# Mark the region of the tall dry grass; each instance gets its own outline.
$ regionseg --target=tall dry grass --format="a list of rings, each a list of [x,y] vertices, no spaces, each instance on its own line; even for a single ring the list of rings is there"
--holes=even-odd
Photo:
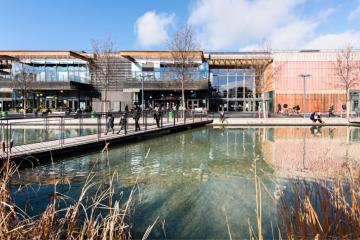
[[[109,183],[103,184],[94,182],[95,174],[88,175],[78,198],[73,199],[56,191],[57,184],[54,185],[53,197],[43,213],[37,216],[30,216],[24,211],[19,208],[11,197],[10,186],[10,179],[17,171],[17,167],[9,158],[3,165],[1,170],[0,187],[0,239],[131,239],[131,221],[130,217],[133,206],[133,200],[136,189],[136,183],[134,186],[128,198],[125,203],[121,203],[121,199],[113,200],[114,192],[113,177],[110,177]],[[148,236],[156,222],[146,230],[144,237]]]
[[[72,199],[56,191],[56,186],[55,184],[54,194],[51,202],[41,215],[30,217],[16,205],[11,197],[9,186],[11,176],[16,172],[17,167],[8,159],[1,170],[0,189],[0,239],[131,239],[131,226],[128,222],[128,217],[131,210],[132,200],[135,190],[134,188],[124,206],[119,200],[112,203],[107,201],[113,192],[112,186],[106,189],[94,182],[94,175],[89,175],[86,180],[78,199]],[[59,209],[58,207],[64,201],[71,204]],[[101,214],[105,211],[108,214]]]
[[[276,194],[272,194],[262,182],[258,175],[257,160],[254,160],[253,167],[256,209],[255,210],[257,225],[256,229],[249,223],[249,227],[250,239],[263,239],[263,231],[264,225],[271,225],[272,239],[360,239],[360,167],[352,168],[345,164],[344,171],[340,174],[325,179],[316,177],[316,174],[311,174],[311,178],[292,179],[288,180],[286,184],[275,191]],[[261,193],[262,191],[268,194],[277,213],[276,220],[273,222],[269,211],[269,222],[262,219],[262,214],[261,205],[263,200]]]

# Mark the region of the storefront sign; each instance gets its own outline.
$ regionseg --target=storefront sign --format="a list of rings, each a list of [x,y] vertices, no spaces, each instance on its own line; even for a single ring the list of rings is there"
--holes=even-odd
[[[123,92],[140,92],[140,89],[138,88],[125,88],[124,87]]]

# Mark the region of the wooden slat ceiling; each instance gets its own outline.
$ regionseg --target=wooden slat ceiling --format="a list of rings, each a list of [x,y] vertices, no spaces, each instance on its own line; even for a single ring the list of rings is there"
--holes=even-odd
[[[165,59],[168,58],[172,58],[172,56],[171,51],[121,51],[120,54],[121,56],[126,58],[130,60],[132,60],[136,58],[141,59],[157,59],[161,58]],[[194,56],[194,58],[203,59],[204,59],[204,56],[202,51],[193,51],[188,53]]]
[[[209,59],[208,62],[210,66],[251,66],[255,67],[261,65],[266,65],[272,62],[274,60],[270,59]]]
[[[23,58],[32,57],[42,58],[51,57],[55,58],[58,57],[63,57],[80,59],[85,61],[89,61],[92,59],[88,57],[78,53],[71,51],[0,51],[0,55],[5,55],[13,57]]]

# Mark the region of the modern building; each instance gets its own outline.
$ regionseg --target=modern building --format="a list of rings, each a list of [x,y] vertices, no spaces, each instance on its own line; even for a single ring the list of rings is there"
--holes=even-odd
[[[221,110],[225,111],[246,112],[254,112],[259,110],[260,102],[264,101],[269,102],[269,96],[267,94],[262,97],[261,92],[268,92],[272,89],[267,88],[263,79],[265,79],[267,84],[270,73],[272,61],[271,53],[265,52],[213,52],[207,54],[207,61],[209,66],[210,82],[210,111],[217,111]]]
[[[346,103],[346,92],[344,84],[336,74],[337,66],[337,61],[338,51],[305,50],[307,51],[293,51],[275,52],[272,54],[273,62],[273,81],[270,92],[274,99],[274,105],[281,104],[288,104],[289,106],[300,105],[301,109],[304,109],[304,96],[305,98],[307,112],[314,111],[327,111],[329,105],[334,105],[335,111],[340,111],[342,105]],[[360,83],[360,51],[354,50],[350,59],[350,63],[355,69],[350,73]],[[356,84],[350,87],[351,93],[351,110],[355,112],[359,107],[360,84]]]
[[[0,51],[0,108],[3,110],[23,108],[19,86],[14,86],[11,81],[19,74],[21,67],[25,65],[31,69],[35,78],[28,95],[30,107],[61,109],[65,108],[104,111],[110,110],[115,111],[124,110],[127,104],[130,108],[136,104],[141,105],[144,101],[144,107],[159,105],[166,107],[182,105],[182,78],[184,77],[185,104],[187,109],[206,108],[211,111],[246,112],[255,112],[265,107],[271,112],[276,111],[276,105],[300,106],[301,111],[306,107],[307,112],[314,111],[327,111],[329,105],[334,105],[336,111],[340,111],[341,107],[346,101],[346,93],[344,85],[336,74],[336,66],[338,51],[307,50],[303,51],[243,52],[207,52],[197,51],[191,52],[191,62],[187,62],[183,73],[171,51],[124,51],[113,53],[106,59],[91,53],[68,51]],[[359,110],[360,85],[351,85],[351,111]],[[360,63],[360,51],[353,50],[352,63]],[[360,76],[359,68],[357,68],[357,76],[358,80]]]
[[[182,78],[184,75],[184,88],[186,108],[191,109],[199,107],[207,107],[209,103],[208,100],[209,94],[209,71],[208,64],[205,59],[202,51],[197,51],[191,52],[191,63],[187,63],[186,70],[182,72],[181,66],[176,63],[175,58],[170,51],[121,51],[121,56],[127,59],[131,64],[131,70],[125,81],[123,91],[132,93],[134,103],[141,105],[143,99],[145,107],[150,106],[161,105],[165,107],[177,106],[178,108],[182,103]]]
[[[29,72],[30,71],[33,77],[33,81],[28,82],[27,91],[29,108],[47,108],[56,109],[69,108],[75,111],[77,108],[86,109],[90,109],[92,104],[92,98],[97,94],[91,83],[91,79],[89,69],[89,64],[91,60],[86,54],[70,51],[0,51],[0,58],[2,63],[0,66],[0,79],[0,102],[3,102],[1,110],[20,109],[24,108],[21,93],[21,86],[13,84],[14,78],[20,74],[25,65]]]

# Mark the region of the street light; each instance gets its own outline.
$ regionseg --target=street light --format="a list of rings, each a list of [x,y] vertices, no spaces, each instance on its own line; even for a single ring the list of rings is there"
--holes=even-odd
[[[301,74],[298,76],[303,78],[303,85],[304,89],[303,102],[304,112],[304,116],[303,116],[305,119],[306,109],[306,78],[312,76],[309,74]]]

